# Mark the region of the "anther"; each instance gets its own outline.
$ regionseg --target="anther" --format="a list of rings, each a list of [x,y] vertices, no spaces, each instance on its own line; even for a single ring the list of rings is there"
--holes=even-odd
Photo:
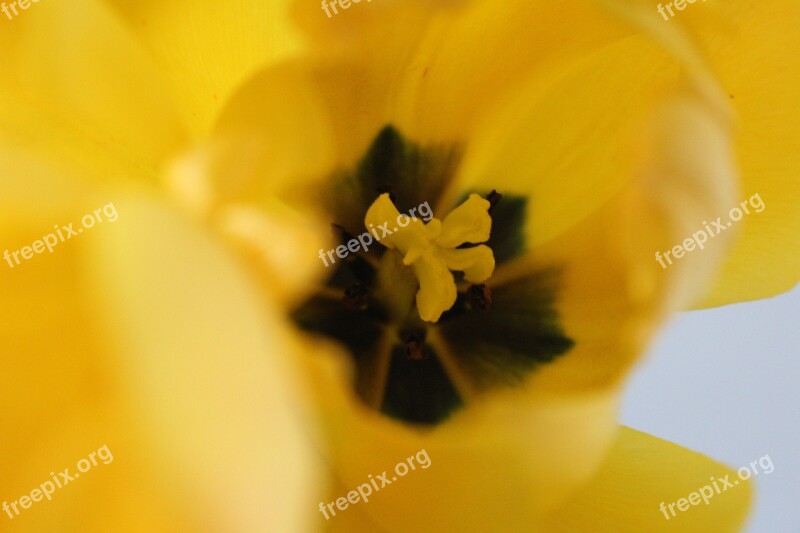
[[[485,312],[492,308],[492,290],[484,284],[475,284],[470,286],[466,293],[466,303],[468,309],[478,309],[481,311]]]
[[[348,232],[344,227],[336,223],[332,223],[331,226],[335,237],[336,237],[342,242],[346,242],[353,239],[353,235]]]
[[[396,203],[397,200],[396,197],[392,191],[392,188],[388,185],[381,185],[376,188],[376,189],[379,195],[386,193],[390,194],[389,195],[389,199],[393,202],[391,203]]]
[[[410,333],[404,336],[404,340],[406,352],[408,359],[420,361],[419,360],[427,359],[429,356],[426,349],[423,336],[417,333]]]
[[[368,307],[370,296],[370,288],[366,285],[360,282],[356,282],[345,290],[345,293],[343,303],[346,308],[350,310],[364,310]]]
[[[495,191],[497,190],[493,190],[487,195],[486,200],[489,201],[490,205],[488,212],[491,216],[493,210],[501,200],[503,196]]]

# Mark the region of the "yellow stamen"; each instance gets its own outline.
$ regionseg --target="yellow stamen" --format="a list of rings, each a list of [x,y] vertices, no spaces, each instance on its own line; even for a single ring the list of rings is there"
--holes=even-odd
[[[492,250],[485,245],[461,249],[456,248],[465,243],[478,244],[489,240],[492,222],[488,212],[491,203],[474,193],[442,221],[432,218],[426,223],[417,218],[403,219],[387,194],[383,193],[368,210],[365,219],[365,227],[388,227],[390,223],[396,223],[397,230],[383,237],[379,242],[391,250],[396,250],[401,256],[405,265],[412,267],[420,287],[416,297],[417,308],[421,318],[428,322],[437,322],[443,312],[451,308],[455,304],[457,296],[456,286],[452,271],[463,271],[468,282],[479,283],[489,278],[493,273],[495,262]]]

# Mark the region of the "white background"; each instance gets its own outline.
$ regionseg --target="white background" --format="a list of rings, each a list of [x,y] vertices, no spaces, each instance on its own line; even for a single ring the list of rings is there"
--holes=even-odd
[[[629,381],[623,405],[622,423],[702,453],[737,469],[768,454],[774,465],[774,472],[755,477],[756,497],[746,531],[752,533],[799,533],[800,527],[800,432],[798,428],[800,393],[800,288],[789,293],[767,300],[679,314],[670,322]]]

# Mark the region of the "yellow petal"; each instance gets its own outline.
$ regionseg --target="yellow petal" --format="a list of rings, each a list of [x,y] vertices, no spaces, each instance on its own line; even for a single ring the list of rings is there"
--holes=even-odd
[[[541,368],[531,379],[536,386],[562,391],[617,384],[641,355],[648,341],[668,315],[695,299],[710,282],[731,240],[731,235],[721,235],[703,250],[697,249],[663,268],[656,258],[656,253],[671,249],[692,234],[691,229],[725,207],[736,197],[730,133],[724,123],[696,97],[685,95],[667,103],[655,113],[639,135],[641,150],[631,186],[616,199],[554,241],[535,250],[534,263],[526,268],[553,268],[561,272],[556,306],[566,332],[575,342],[575,347],[564,356]],[[525,269],[522,261],[499,267],[487,284],[491,287],[504,284],[506,276],[514,276],[514,269]]]
[[[168,85],[168,92],[179,107],[183,121],[194,136],[198,137],[208,132],[221,109],[234,90],[258,69],[287,57],[300,49],[299,35],[289,20],[288,0],[273,0],[266,2],[255,0],[232,0],[221,7],[219,3],[211,0],[181,0],[166,3],[150,0],[131,2],[123,0],[103,0],[118,11],[127,24],[128,30],[137,37],[158,66]]]
[[[424,449],[430,458],[430,467],[413,471],[374,494],[368,503],[351,506],[342,513],[343,520],[379,524],[391,531],[519,531],[520,524],[535,524],[545,511],[560,502],[575,486],[585,482],[604,455],[605,446],[612,441],[615,430],[616,394],[593,394],[581,396],[537,396],[516,390],[490,397],[431,431],[424,431],[394,422],[365,408],[352,394],[343,354],[337,354],[333,347],[317,345],[307,351],[311,356],[307,359],[326,439],[323,443],[325,458],[342,488],[349,491],[387,470],[390,479],[395,465]],[[338,516],[328,521],[333,528]],[[361,513],[363,517],[344,516]],[[337,493],[331,488],[330,497]]]
[[[627,428],[622,428],[608,456],[593,479],[542,524],[542,530],[555,533],[580,531],[607,532],[640,532],[679,531],[688,533],[714,531],[726,532],[741,531],[752,496],[751,482],[740,480],[736,471],[699,454],[658,438]],[[671,510],[667,507],[682,498],[689,498],[692,493],[699,493],[690,500],[698,505],[682,502],[683,512],[674,504]],[[733,486],[728,487],[721,481],[726,475]],[[666,511],[659,510],[663,501]],[[707,496],[701,500],[700,490]]]
[[[443,205],[453,202],[464,191],[497,189],[500,193],[528,197],[525,238],[531,247],[543,244],[584,219],[626,187],[630,174],[624,166],[632,154],[632,141],[650,112],[666,94],[680,89],[683,84],[681,64],[670,48],[662,47],[651,37],[640,34],[594,50],[568,63],[562,63],[527,79],[526,84],[488,110],[485,118],[466,150],[462,172]],[[593,13],[584,9],[579,16],[597,21],[597,31],[604,30],[610,40],[620,29],[601,11]],[[706,105],[716,108],[721,97],[716,97]]]
[[[393,53],[401,53],[402,44],[413,43],[425,30],[432,21],[430,14],[445,4],[415,0],[404,2],[387,2],[381,3],[365,0],[358,6],[359,2],[352,2],[345,8],[335,2],[336,8],[326,6],[327,11],[317,2],[310,2],[306,0],[295,0],[292,11],[296,22],[305,32],[319,54],[334,55],[341,53],[343,49],[366,39],[376,39],[384,36],[385,46],[392,48],[393,54],[385,60],[392,64],[397,60]],[[370,54],[370,50],[364,50],[364,54]]]
[[[43,164],[16,162],[51,190],[36,200],[36,191],[8,181],[17,174],[0,173],[4,202],[17,205],[18,220],[0,219],[0,237],[17,248],[52,230],[52,223],[69,224],[103,202],[114,201],[119,219],[93,227],[12,269],[5,267],[0,279],[4,300],[0,336],[11,357],[0,375],[0,398],[7,407],[0,415],[6,438],[0,440],[4,499],[17,499],[50,478],[49,472],[66,468],[75,474],[77,461],[107,444],[114,462],[99,464],[54,494],[52,502],[38,503],[5,525],[11,530],[174,531],[184,527],[201,529],[211,523],[244,531],[261,531],[275,525],[284,530],[302,530],[309,514],[299,511],[313,504],[312,472],[301,432],[301,409],[293,398],[291,373],[270,355],[293,348],[277,312],[259,302],[246,277],[218,245],[155,202],[119,192],[90,190],[64,180],[58,171],[49,177]],[[276,474],[285,479],[278,486],[264,483]],[[54,210],[34,213],[31,207],[42,203]],[[171,489],[165,490],[164,479],[171,479]],[[0,150],[0,165],[9,161]]]
[[[275,356],[294,351],[291,334],[275,308],[259,297],[241,267],[203,233],[156,202],[144,197],[123,195],[119,199],[120,219],[113,235],[96,239],[92,252],[98,324],[107,326],[112,338],[118,342],[114,364],[131,380],[125,393],[141,407],[138,416],[149,424],[152,446],[168,460],[168,471],[196,492],[198,511],[204,508],[212,520],[237,530],[256,531],[275,528],[285,531],[299,530],[310,518],[304,510],[313,505],[312,464],[302,431],[302,412],[297,377],[287,360]],[[281,483],[268,483],[267,479],[282,479]]]
[[[293,7],[294,15],[313,46],[313,61],[309,67],[307,84],[324,97],[329,115],[318,122],[309,122],[305,124],[311,134],[318,127],[330,130],[335,147],[336,166],[352,165],[366,150],[379,130],[393,121],[396,91],[407,74],[421,35],[425,33],[435,18],[430,15],[440,7],[429,2],[415,1],[352,4],[352,8],[332,18],[327,18],[319,2],[296,0]],[[264,103],[256,101],[251,106],[242,106],[243,110],[252,112],[264,107]]]
[[[256,202],[264,196],[276,196],[294,205],[306,204],[319,200],[321,182],[328,179],[334,168],[334,149],[336,141],[327,122],[327,110],[305,62],[296,62],[265,70],[241,86],[221,114],[210,140],[197,149],[189,157],[197,157],[202,163],[219,202]]]
[[[0,37],[0,47],[3,51],[3,74],[0,78],[0,111],[4,119],[0,125],[0,140],[35,148],[47,159],[62,158],[103,173],[104,180],[146,177],[154,181],[156,169],[167,155],[185,140],[183,127],[156,69],[133,37],[107,7],[94,0],[78,0],[67,5],[58,2],[33,6],[4,27]]]
[[[255,275],[261,280],[264,290],[291,307],[307,298],[325,275],[324,263],[310,260],[334,245],[320,229],[326,227],[323,220],[308,213],[294,210],[278,201],[263,201],[260,207],[233,204],[222,207],[215,213],[214,220],[217,231],[236,245],[244,258],[249,259]]]
[[[118,395],[129,384],[109,356],[116,348],[96,321],[87,300],[86,247],[95,239],[114,231],[114,223],[105,223],[56,245],[52,254],[45,252],[10,269],[4,260],[0,283],[5,304],[0,311],[0,338],[8,354],[0,380],[0,401],[8,407],[0,415],[6,438],[0,439],[0,468],[4,473],[2,500],[15,501],[51,478],[50,472],[67,468],[74,474],[77,462],[106,444],[114,460],[106,464],[99,462],[86,474],[53,494],[51,502],[35,504],[5,524],[9,531],[41,531],[93,529],[129,532],[169,530],[182,524],[188,516],[158,485],[163,473],[153,466],[163,460],[141,441],[150,429],[134,420],[135,410]],[[17,161],[24,174],[0,172],[4,214],[12,218],[0,217],[0,238],[13,250],[41,238],[57,224],[80,223],[81,216],[114,197],[69,181],[59,169],[49,174],[42,163],[23,165]],[[34,178],[37,186],[9,183],[9,177],[17,175]],[[0,166],[6,169],[8,160],[0,156]],[[42,433],[43,427],[58,439],[49,438]]]
[[[113,453],[118,429],[109,413],[122,414],[113,397],[113,371],[107,366],[105,337],[94,326],[85,304],[85,273],[81,268],[86,240],[114,228],[108,224],[57,245],[51,253],[37,254],[13,267],[4,259],[0,265],[0,290],[4,296],[0,310],[0,341],[4,347],[3,371],[0,375],[0,401],[5,407],[0,414],[0,424],[4,429],[4,438],[0,439],[0,468],[4,473],[0,500],[15,501],[49,479],[51,471],[69,467],[74,473],[76,462],[104,444],[110,444]],[[18,218],[0,217],[0,241],[13,252],[53,231],[53,222],[65,225],[79,220],[84,211],[80,206],[81,196],[92,206],[97,199],[84,188],[60,179],[57,171],[49,175],[42,164],[21,166],[28,172],[21,174],[0,172],[0,183],[3,215],[22,215]],[[64,509],[88,490],[93,482],[103,484],[104,475],[113,475],[113,465],[107,465],[77,481],[72,492],[73,496],[59,494],[53,497],[54,512],[64,517]],[[40,503],[12,520],[3,512],[4,530],[19,525],[20,530],[53,530],[45,525],[55,522]],[[31,177],[42,186],[42,196],[37,199],[36,185],[26,192],[22,183],[10,184],[11,176]],[[133,505],[151,503],[146,493],[136,497],[123,489],[124,496],[131,495]],[[40,201],[53,208],[52,213],[33,213],[31,207]],[[0,149],[0,168],[6,169],[8,160]],[[162,506],[154,502],[154,515],[159,515]],[[5,209],[17,203],[16,209]]]
[[[386,530],[386,526],[379,526],[380,522],[376,522],[373,518],[366,515],[363,511],[352,505],[344,512],[339,512],[339,509],[335,508],[335,502],[338,498],[346,496],[355,487],[348,487],[337,484],[331,486],[325,498],[321,503],[325,504],[332,503],[337,514],[333,515],[326,507],[327,517],[319,512],[315,531],[323,531],[328,533],[381,532]]]
[[[797,25],[800,20],[800,5],[794,2],[783,4],[735,0],[727,2],[700,4],[686,10],[676,22],[687,27],[693,38],[703,50],[720,79],[738,119],[736,145],[742,180],[742,196],[727,208],[731,209],[758,193],[766,206],[761,213],[752,212],[736,224],[741,230],[741,238],[735,243],[711,292],[702,303],[703,308],[772,296],[788,290],[800,281],[800,211],[800,184],[797,176],[800,165],[800,152],[796,149],[800,138],[800,107],[797,102],[797,89],[800,84],[800,41],[796,37]],[[728,216],[727,210],[719,215]]]
[[[466,139],[482,128],[481,122],[497,102],[505,100],[534,76],[554,67],[569,63],[580,57],[628,35],[623,28],[610,26],[601,14],[593,9],[591,3],[579,2],[547,3],[512,0],[503,3],[479,2],[462,3],[449,17],[441,16],[417,46],[417,54],[404,81],[404,89],[401,94],[402,128],[424,139],[447,140],[460,137]]]

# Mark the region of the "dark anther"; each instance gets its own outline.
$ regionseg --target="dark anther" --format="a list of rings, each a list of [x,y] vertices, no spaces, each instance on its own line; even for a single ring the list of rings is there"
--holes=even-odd
[[[352,234],[351,234],[342,226],[332,222],[331,226],[333,230],[334,236],[338,238],[340,242],[345,243],[350,240],[354,238]]]
[[[469,309],[478,309],[485,312],[491,308],[492,304],[492,292],[490,288],[483,284],[479,284],[477,285],[471,285],[466,293],[467,299],[467,305]]]
[[[368,306],[370,294],[370,290],[368,286],[362,283],[356,282],[345,290],[345,295],[343,301],[345,307],[350,310],[365,310]]]
[[[429,356],[426,349],[424,341],[424,335],[414,332],[403,335],[403,340],[405,344],[406,354],[409,359],[419,361],[428,358]]]
[[[387,185],[381,185],[377,187],[377,191],[379,195],[381,194],[388,193],[389,195],[389,199],[394,203],[396,203],[396,197],[393,193],[391,187]]]
[[[491,215],[493,210],[500,201],[502,199],[502,195],[493,190],[487,195],[486,200],[490,201],[490,206],[487,212]]]

